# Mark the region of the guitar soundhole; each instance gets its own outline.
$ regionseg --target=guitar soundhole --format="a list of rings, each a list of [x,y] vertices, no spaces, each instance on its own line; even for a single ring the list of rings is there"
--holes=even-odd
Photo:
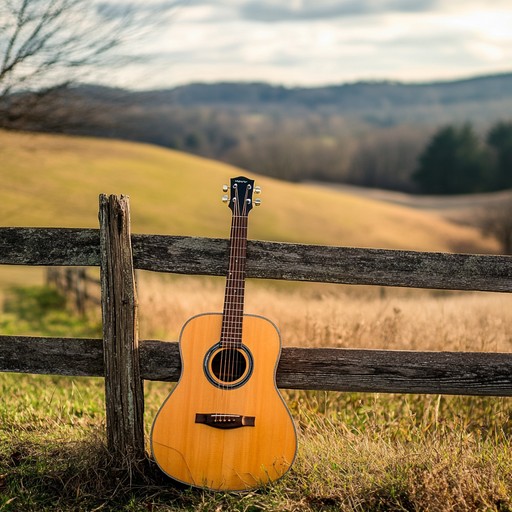
[[[204,367],[207,378],[213,384],[219,387],[235,388],[240,386],[245,383],[252,373],[252,355],[245,346],[234,348],[221,347],[220,342],[210,349],[205,358],[205,362]]]
[[[235,349],[230,348],[218,351],[213,358],[211,364],[212,372],[220,381],[227,382],[231,382],[239,380],[245,372],[247,365],[246,360],[242,353]]]

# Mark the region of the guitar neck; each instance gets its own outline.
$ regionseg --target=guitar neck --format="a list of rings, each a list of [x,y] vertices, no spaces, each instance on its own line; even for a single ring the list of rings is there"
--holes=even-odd
[[[226,283],[220,345],[238,347],[242,345],[242,326],[244,307],[245,283],[246,252],[247,242],[247,226],[248,220],[247,215],[241,215],[233,214],[231,226],[230,243],[229,268]]]

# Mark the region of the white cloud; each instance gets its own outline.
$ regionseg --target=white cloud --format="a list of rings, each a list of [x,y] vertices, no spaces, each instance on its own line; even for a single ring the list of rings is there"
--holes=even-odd
[[[424,0],[416,2],[409,0],[385,0],[378,2],[371,0],[293,0],[289,2],[265,0],[211,0],[187,0],[176,10],[171,24],[145,44],[144,51],[157,59],[148,59],[147,66],[138,65],[127,68],[117,77],[126,85],[134,75],[132,87],[160,87],[192,81],[248,80],[278,83],[312,85],[366,79],[398,79],[411,81],[461,77],[476,74],[509,70],[512,62],[512,3],[504,0],[489,2],[470,0]]]

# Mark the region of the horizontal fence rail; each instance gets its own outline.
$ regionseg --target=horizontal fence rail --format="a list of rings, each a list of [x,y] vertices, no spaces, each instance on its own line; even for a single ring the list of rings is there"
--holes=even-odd
[[[47,267],[46,276],[46,281],[47,285],[52,286],[65,298],[66,302],[73,308],[75,312],[82,316],[86,316],[88,310],[92,307],[101,305],[100,294],[101,296],[101,284],[99,280],[88,275],[86,267]]]
[[[482,291],[512,292],[512,256],[459,254],[339,247],[256,241],[248,241],[246,277],[252,278],[279,279],[298,281],[310,281],[345,284],[392,286],[423,288]],[[100,265],[99,230],[91,229],[44,228],[0,228],[0,264],[53,266],[58,265],[83,266],[96,266]],[[133,261],[135,269],[182,274],[223,276],[227,273],[228,240],[196,237],[155,235],[132,235]]]
[[[497,396],[512,396],[512,353],[450,352],[430,352],[329,348],[284,347],[277,370],[277,384],[279,388],[330,390],[334,391],[443,394]],[[103,348],[101,339],[50,338],[17,336],[0,336],[0,371],[77,376],[104,376]],[[147,340],[140,342],[140,370],[142,379],[173,382],[179,379],[181,370],[178,343]]]
[[[100,266],[103,339],[95,339],[13,336],[0,336],[0,371],[59,375],[104,377],[105,385],[107,447],[120,466],[133,470],[145,456],[143,379],[177,382],[181,372],[178,343],[138,339],[136,291],[134,269],[181,274],[225,276],[228,269],[229,241],[224,239],[157,235],[131,235],[128,197],[101,194],[99,205],[100,229],[38,228],[0,228],[0,264],[46,266]],[[434,352],[325,348],[284,347],[277,369],[276,382],[280,388],[363,392],[418,393],[496,396],[512,396],[512,353]],[[458,290],[512,292],[512,256],[456,254],[308,245],[259,241],[248,241],[246,277],[348,284]]]

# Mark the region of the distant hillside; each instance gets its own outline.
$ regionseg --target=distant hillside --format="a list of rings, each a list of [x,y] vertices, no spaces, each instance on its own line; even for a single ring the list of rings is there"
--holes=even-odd
[[[117,136],[130,139],[134,134],[134,127],[119,122],[119,120],[138,119],[146,122],[152,120],[163,127],[162,121],[174,108],[189,109],[207,108],[240,113],[285,113],[289,115],[304,115],[308,112],[343,115],[379,125],[391,125],[407,122],[414,122],[428,125],[457,121],[485,122],[512,115],[512,73],[475,77],[461,80],[420,83],[409,83],[388,81],[358,82],[318,87],[288,87],[263,83],[241,83],[233,82],[211,83],[195,83],[168,89],[144,91],[132,91],[95,85],[84,84],[59,92],[58,102],[61,112],[54,113],[63,124],[66,112],[65,107],[76,107],[82,114],[87,110],[108,109],[108,119],[100,115],[86,116],[82,125],[83,130],[115,131]],[[143,138],[144,130],[140,129],[139,136]],[[77,119],[68,119],[68,123],[72,123]]]
[[[415,106],[448,107],[470,103],[488,103],[512,99],[512,73],[497,75],[485,76],[453,81],[424,83],[378,82],[359,82],[321,87],[293,87],[275,86],[263,83],[234,83],[192,84],[165,90],[151,91],[131,94],[130,99],[135,103],[146,106],[177,104],[184,106],[209,105],[235,106],[244,108],[295,107],[310,109],[333,108],[341,112],[365,112],[370,109],[405,108]],[[105,95],[110,95],[110,91],[104,90]]]
[[[16,129],[94,136],[146,142],[219,160],[262,174],[291,181],[318,180],[414,192],[416,186],[411,177],[417,165],[418,158],[437,126],[470,121],[483,138],[488,127],[499,120],[512,118],[512,73],[448,82],[413,84],[394,82],[365,82],[310,88],[294,88],[258,83],[230,83],[192,84],[165,90],[136,92],[92,85],[81,85],[46,96],[36,106],[2,115],[2,105],[0,101],[0,126]],[[21,96],[13,99],[26,104],[27,97]]]
[[[195,83],[168,89],[134,92],[101,86],[87,85],[78,86],[75,90],[94,101],[121,101],[147,107],[175,105],[186,106],[213,106],[236,107],[247,109],[281,107],[315,109],[327,107],[343,112],[358,112],[391,107],[401,108],[415,106],[452,106],[474,102],[491,102],[512,100],[512,73],[475,77],[461,80],[420,83],[410,83],[390,81],[358,82],[318,87],[288,87],[263,83],[224,82],[216,83]]]

